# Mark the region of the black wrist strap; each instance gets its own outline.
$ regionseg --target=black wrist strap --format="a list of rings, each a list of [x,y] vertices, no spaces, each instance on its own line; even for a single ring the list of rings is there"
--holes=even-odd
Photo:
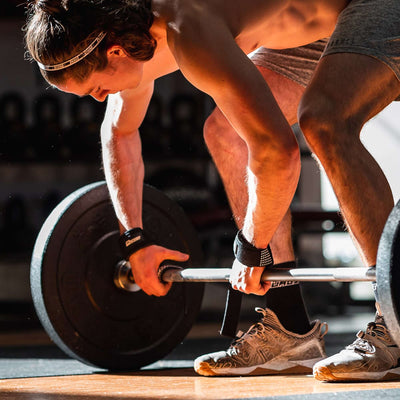
[[[244,265],[252,267],[256,267],[258,266],[263,267],[273,265],[273,259],[269,244],[266,249],[261,249],[257,248],[247,241],[244,236],[241,229],[239,230],[236,236],[234,243],[233,249],[236,259]]]
[[[119,241],[121,250],[125,259],[128,260],[131,255],[137,251],[143,248],[154,244],[152,240],[149,238],[147,236],[141,228],[134,228],[123,233],[120,237]]]
[[[225,308],[224,313],[223,320],[220,331],[220,335],[226,336],[231,338],[235,338],[237,332],[237,328],[240,317],[241,306],[242,302],[243,293],[236,290],[229,286],[227,293]]]
[[[243,264],[250,267],[259,266],[269,266],[273,265],[273,259],[269,245],[266,249],[258,249],[246,240],[243,235],[241,230],[239,230],[235,239],[233,248],[235,257]],[[229,287],[226,302],[224,316],[220,332],[220,334],[226,336],[234,338],[236,334],[237,327],[240,316],[240,311],[242,299],[242,293],[233,289],[232,287]]]

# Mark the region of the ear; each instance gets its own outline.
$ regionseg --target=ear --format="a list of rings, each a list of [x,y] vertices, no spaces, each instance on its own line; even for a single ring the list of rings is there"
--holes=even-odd
[[[118,45],[112,45],[107,51],[107,56],[109,59],[114,58],[124,57],[128,57],[128,55],[124,48]]]

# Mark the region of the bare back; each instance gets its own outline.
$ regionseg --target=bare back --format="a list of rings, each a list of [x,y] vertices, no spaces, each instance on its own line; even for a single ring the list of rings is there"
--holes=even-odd
[[[166,0],[154,0],[153,9],[158,17],[166,20],[170,23],[178,23],[188,15],[191,8],[196,14],[197,18],[205,17],[209,14],[219,17],[228,27],[242,49],[246,52],[251,51],[260,46],[271,48],[283,48],[296,47],[330,35],[335,25],[337,17],[349,2],[349,0],[229,0],[204,0],[200,1],[186,0],[177,0],[173,2]],[[206,18],[202,23],[209,24]]]
[[[242,15],[241,21],[237,23],[234,18],[230,18],[228,22],[239,46],[247,53],[261,46],[277,49],[297,47],[330,36],[335,26],[338,15],[347,4],[349,0],[277,0],[268,1],[262,0],[236,0],[237,6],[236,15]],[[221,2],[226,7],[227,3]]]
[[[330,36],[334,28],[338,15],[349,2],[349,0],[232,0],[228,2],[224,0],[177,0],[173,2],[169,0],[153,0],[153,8],[156,18],[152,30],[158,41],[158,49],[153,60],[148,63],[145,68],[145,75],[149,81],[178,69],[175,59],[171,53],[166,38],[167,30],[174,26],[178,26],[194,18],[206,27],[217,24],[225,26],[243,52],[247,54],[262,46],[274,49],[297,47]],[[218,42],[218,36],[214,40]]]

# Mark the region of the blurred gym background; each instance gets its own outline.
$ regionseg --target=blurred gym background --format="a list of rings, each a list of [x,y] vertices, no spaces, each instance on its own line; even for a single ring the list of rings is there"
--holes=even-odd
[[[48,214],[62,198],[81,186],[103,179],[99,140],[99,130],[105,105],[90,98],[79,98],[59,92],[49,87],[40,75],[37,66],[24,60],[23,36],[24,8],[20,0],[2,0],[0,4],[0,46],[1,50],[0,77],[0,332],[13,332],[38,328],[39,324],[32,305],[29,283],[29,269],[31,252],[37,233]],[[141,130],[146,171],[145,181],[164,191],[183,206],[197,228],[205,253],[205,265],[230,266],[232,261],[232,242],[236,231],[220,180],[206,149],[202,137],[202,123],[213,108],[213,101],[186,82],[179,72],[157,80],[154,96]],[[337,203],[328,182],[309,152],[296,125],[294,129],[301,145],[303,167],[299,187],[292,204],[294,219],[293,236],[299,264],[304,267],[344,266],[361,266],[361,262],[340,220]],[[311,318],[322,316],[334,325],[339,320],[339,329],[344,329],[350,319],[373,313],[373,298],[370,284],[358,283],[307,283],[302,286]],[[391,183],[396,201],[400,196],[400,131],[400,106],[395,102],[367,125],[363,132],[363,142],[380,163]],[[218,284],[208,284],[199,321],[222,321],[226,286]],[[245,319],[260,299],[248,295],[243,305],[242,318]],[[355,331],[364,327],[356,323]]]

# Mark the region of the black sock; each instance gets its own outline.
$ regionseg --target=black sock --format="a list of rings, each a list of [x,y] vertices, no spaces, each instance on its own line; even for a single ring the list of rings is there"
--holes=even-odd
[[[311,327],[299,284],[295,284],[295,285],[273,288],[268,291],[266,295],[266,306],[274,312],[286,330],[299,334],[304,334],[310,331]],[[296,264],[294,261],[273,265],[277,268],[296,268]]]

